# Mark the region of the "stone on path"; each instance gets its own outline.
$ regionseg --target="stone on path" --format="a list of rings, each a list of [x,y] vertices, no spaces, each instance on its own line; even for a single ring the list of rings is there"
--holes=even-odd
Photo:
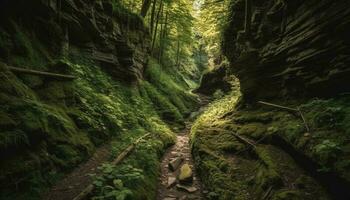
[[[194,181],[193,180],[193,173],[191,167],[190,168],[189,164],[185,164],[181,167],[179,177],[179,181],[182,183],[186,183]]]
[[[192,193],[196,192],[198,189],[196,187],[192,186],[186,186],[178,184],[177,183],[176,187],[181,190],[183,190],[187,192]]]
[[[177,200],[177,198],[175,197],[167,197],[163,198],[163,200]]]
[[[183,196],[178,200],[187,200],[187,196]]]
[[[176,181],[177,181],[175,177],[168,177],[167,186],[167,188],[173,187],[176,183]]]
[[[168,166],[171,171],[176,171],[177,169],[183,161],[183,158],[182,157],[178,157],[174,159],[169,162]]]

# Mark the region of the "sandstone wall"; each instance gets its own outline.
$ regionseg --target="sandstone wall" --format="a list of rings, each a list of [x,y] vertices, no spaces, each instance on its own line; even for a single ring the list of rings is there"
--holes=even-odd
[[[37,0],[33,1],[18,0],[14,1],[1,1],[0,11],[1,15],[0,23],[1,41],[6,44],[0,46],[0,59],[4,62],[16,65],[20,65],[10,60],[17,55],[21,57],[30,57],[29,52],[23,52],[15,45],[20,42],[15,36],[20,30],[32,40],[36,39],[43,47],[44,54],[48,54],[49,59],[67,55],[79,55],[84,54],[90,56],[92,60],[97,61],[117,78],[122,78],[128,80],[134,80],[142,77],[143,68],[144,68],[149,50],[150,40],[149,34],[141,19],[137,16],[129,13],[121,8],[113,8],[111,1],[91,0],[87,1],[81,0]],[[36,68],[35,63],[32,63],[32,68]]]
[[[310,0],[306,1],[296,0],[253,0],[251,10],[251,34],[244,32],[245,12],[245,0],[232,0],[231,12],[228,25],[224,33],[224,40],[223,49],[231,64],[231,70],[240,80],[242,93],[246,99],[254,100],[279,97],[324,97],[350,91],[350,47],[350,2],[346,0]]]

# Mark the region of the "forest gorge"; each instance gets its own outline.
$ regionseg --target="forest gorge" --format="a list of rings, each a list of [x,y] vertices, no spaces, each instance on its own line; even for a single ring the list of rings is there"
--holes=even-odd
[[[0,200],[182,200],[198,199],[221,200],[350,200],[350,1],[344,0],[108,0],[0,0]]]

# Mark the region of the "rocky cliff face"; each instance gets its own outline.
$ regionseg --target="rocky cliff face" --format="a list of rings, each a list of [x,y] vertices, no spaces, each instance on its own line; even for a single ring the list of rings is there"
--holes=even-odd
[[[23,1],[1,1],[0,52],[0,58],[5,62],[15,65],[30,65],[35,68],[41,68],[43,63],[37,62],[18,62],[29,57],[31,60],[50,61],[53,57],[64,56],[84,55],[99,63],[115,77],[130,80],[134,80],[141,77],[149,49],[150,43],[147,30],[143,24],[143,21],[135,15],[131,15],[121,8],[113,8],[111,1],[55,0],[39,0],[32,2],[21,0]],[[32,52],[35,48],[39,50],[40,54],[33,58]],[[14,55],[19,56],[14,59]],[[29,47],[32,42],[33,46]]]
[[[221,90],[226,93],[230,91],[232,86],[230,83],[230,77],[228,77],[226,73],[227,69],[227,65],[223,63],[223,65],[218,66],[212,70],[207,72],[203,74],[201,79],[200,86],[194,91],[200,93],[207,95],[211,95],[214,94],[217,90]]]
[[[251,15],[250,24],[250,31],[245,31],[245,0],[233,0],[230,15],[229,24],[224,34],[224,41],[223,50],[231,63],[233,72],[240,80],[242,93],[246,99],[257,99],[286,96],[293,97],[310,97],[314,96],[323,97],[349,91],[350,87],[348,78],[350,74],[350,58],[349,53],[350,41],[349,37],[350,9],[350,2],[346,0],[335,1],[329,0],[318,1],[314,0],[306,1],[296,0],[264,0],[253,1],[250,10]]]
[[[111,4],[112,1],[60,0],[37,0],[33,1],[21,0],[0,0],[0,172],[0,199],[38,199],[44,189],[92,155],[98,146],[116,136],[123,138],[134,137],[141,132],[133,130],[160,127],[167,128],[158,115],[154,105],[166,105],[165,109],[170,116],[175,112],[176,116],[182,117],[176,107],[156,89],[158,75],[147,75],[154,78],[153,84],[141,79],[147,60],[150,42],[148,31],[139,17],[127,11],[121,6]],[[67,75],[73,75],[76,79],[68,79],[21,73],[10,70],[8,66]],[[158,129],[169,135],[164,137],[171,140],[171,130]],[[120,139],[115,146],[121,147],[124,140]],[[152,105],[151,96],[157,104]],[[147,152],[147,156],[158,156]],[[150,197],[155,193],[148,190]],[[166,103],[159,103],[159,97]],[[164,142],[157,139],[157,145]],[[131,83],[139,82],[138,87]],[[158,131],[148,130],[154,134]],[[178,93],[183,94],[178,88]],[[182,97],[178,100],[182,103]]]

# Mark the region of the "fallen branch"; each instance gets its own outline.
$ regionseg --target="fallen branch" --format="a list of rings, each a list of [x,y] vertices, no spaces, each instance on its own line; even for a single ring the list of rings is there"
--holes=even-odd
[[[239,135],[240,134],[233,133],[234,136],[238,139],[249,145],[250,145],[255,148],[256,148],[256,144],[252,141],[244,137]]]
[[[112,165],[116,165],[118,164],[129,155],[131,151],[135,148],[137,144],[141,142],[142,140],[151,135],[151,133],[148,133],[139,138],[125,149],[118,157],[111,162]],[[96,187],[92,184],[91,184],[87,186],[79,195],[72,199],[75,200],[81,200],[85,199],[94,189]]]
[[[271,192],[273,188],[271,187],[273,186],[270,186],[265,194],[262,199],[263,200],[267,199],[267,198]]]
[[[308,132],[310,132],[310,129],[306,120],[303,114],[300,109],[300,107],[298,107],[298,111],[303,121],[305,127]]]
[[[282,109],[288,110],[290,111],[297,112],[300,116],[303,121],[303,123],[307,131],[310,132],[310,128],[306,120],[306,119],[301,111],[300,107],[294,108],[283,106],[275,104],[262,101],[258,101],[258,103],[270,106],[276,107]]]
[[[76,78],[75,76],[69,75],[59,74],[47,72],[40,71],[28,69],[14,67],[10,66],[6,66],[9,70],[15,73],[19,73],[35,75],[49,77],[63,79],[67,79],[71,80]]]
[[[228,131],[228,130],[216,127],[215,128],[211,128],[211,129],[221,131],[226,132],[231,134],[232,133],[236,138],[244,143],[245,143],[255,148],[257,144],[260,140],[257,142],[251,140],[238,134],[231,131]]]
[[[258,101],[258,103],[266,105],[275,107],[288,110],[297,112],[300,110],[297,109],[288,107],[275,104],[262,101]]]

